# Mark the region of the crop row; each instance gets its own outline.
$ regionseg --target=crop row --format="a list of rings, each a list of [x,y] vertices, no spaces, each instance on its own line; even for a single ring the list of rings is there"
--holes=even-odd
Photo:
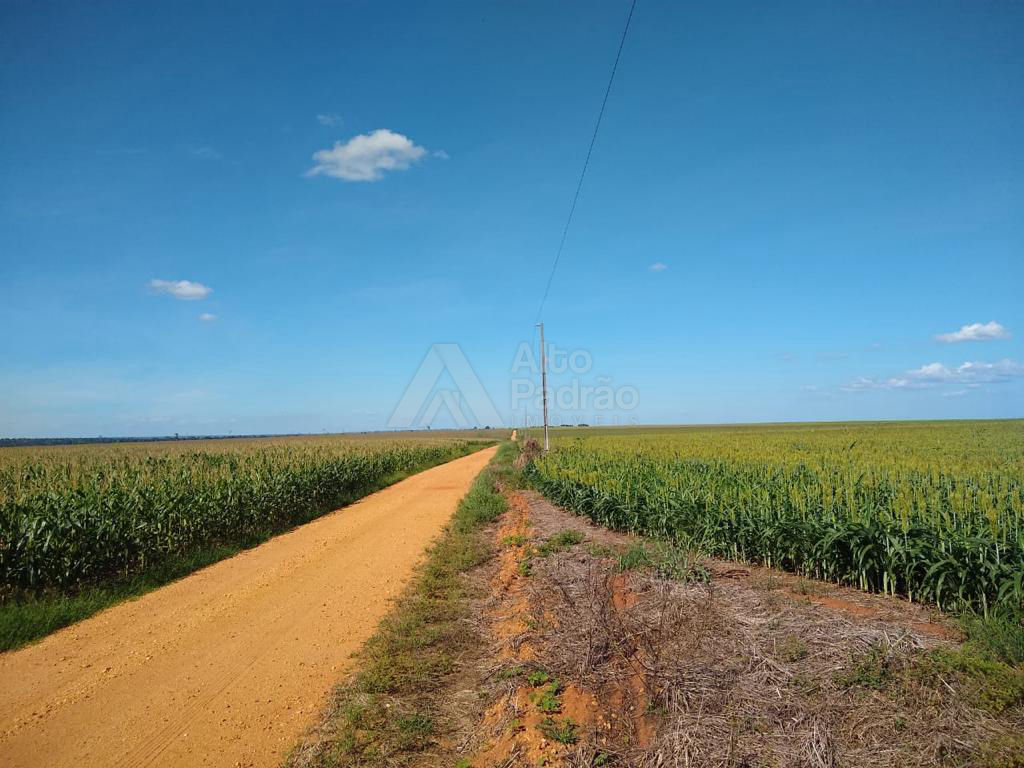
[[[832,435],[809,430],[784,435],[753,430],[706,434],[668,433],[568,439],[531,466],[535,482],[552,499],[608,527],[677,540],[718,557],[762,563],[814,577],[934,603],[949,609],[971,608],[987,613],[996,605],[1019,608],[1024,597],[1024,482],[1020,460],[1020,423],[983,428],[988,454],[963,461],[972,432],[963,426],[913,432],[928,446],[925,450],[902,434],[865,425]],[[853,456],[850,446],[860,441],[874,446]]]
[[[0,592],[55,587],[63,590],[143,571],[155,563],[182,556],[212,545],[246,545],[335,508],[380,487],[391,478],[468,453],[473,446],[464,440],[387,442],[289,443],[218,452],[198,451],[156,456],[139,452],[35,457],[0,464]]]

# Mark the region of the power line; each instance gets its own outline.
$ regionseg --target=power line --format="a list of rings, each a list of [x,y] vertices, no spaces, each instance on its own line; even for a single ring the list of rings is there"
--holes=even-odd
[[[637,0],[633,0],[625,24],[609,79],[580,176],[561,238],[538,311],[537,319],[539,323],[550,289],[567,237],[596,140],[626,39],[630,24],[635,8]]]

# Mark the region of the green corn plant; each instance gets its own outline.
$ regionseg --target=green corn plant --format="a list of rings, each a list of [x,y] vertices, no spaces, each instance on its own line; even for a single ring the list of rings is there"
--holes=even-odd
[[[461,439],[352,440],[346,438],[277,441],[220,441],[197,450],[190,446],[76,447],[34,450],[9,449],[0,456],[0,600],[19,591],[49,589],[71,591],[86,585],[145,571],[148,567],[214,545],[246,545],[324,513],[379,487],[389,478],[462,455],[470,451],[470,443]]]
[[[761,563],[861,588],[933,603],[947,609],[971,609],[986,613],[1008,605],[1020,609],[1024,588],[1024,421],[1003,422],[822,425],[784,425],[764,427],[581,430],[555,440],[554,449],[528,468],[533,481],[553,500],[608,527],[657,537],[701,540],[712,555]]]

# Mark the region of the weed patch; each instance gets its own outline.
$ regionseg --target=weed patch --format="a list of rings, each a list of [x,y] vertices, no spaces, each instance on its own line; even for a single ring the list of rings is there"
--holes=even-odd
[[[536,670],[528,674],[527,679],[531,686],[538,687],[544,685],[550,681],[551,679],[550,675],[546,672],[542,670]]]
[[[790,635],[785,637],[777,643],[776,650],[777,655],[784,661],[789,662],[796,662],[806,658],[808,654],[808,650],[806,642],[798,636]]]
[[[576,530],[570,529],[566,529],[555,534],[544,541],[536,550],[537,555],[543,557],[565,550],[582,542],[584,538],[583,534]]]
[[[562,704],[560,699],[561,685],[558,681],[552,681],[538,690],[531,693],[530,697],[533,702],[541,712],[550,714],[560,712]]]
[[[577,724],[569,717],[562,719],[551,717],[547,717],[537,725],[538,728],[544,736],[553,741],[563,744],[570,745],[574,744],[578,741],[579,737],[578,733],[579,729]]]
[[[892,679],[894,670],[894,664],[892,656],[887,648],[877,644],[871,646],[869,650],[856,659],[851,667],[838,673],[835,679],[837,684],[845,688],[852,688],[857,687],[878,690],[886,688]]]
[[[953,684],[961,688],[974,706],[996,714],[1024,705],[1024,669],[1013,667],[980,652],[968,644],[954,650],[940,648],[924,654],[915,660],[907,671],[911,679],[936,689]]]
[[[987,617],[972,613],[965,614],[961,619],[961,624],[970,644],[979,651],[1007,664],[1015,666],[1024,666],[1024,613],[1005,610],[991,614]]]
[[[657,577],[678,581],[707,582],[710,578],[709,572],[690,551],[659,541],[636,542],[616,559],[618,571],[649,570]]]

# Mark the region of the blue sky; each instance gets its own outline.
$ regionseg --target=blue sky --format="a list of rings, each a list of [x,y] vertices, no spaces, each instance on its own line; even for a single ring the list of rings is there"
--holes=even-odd
[[[0,3],[0,436],[120,435],[330,431],[383,428],[432,343],[458,343],[503,416],[511,419],[510,378],[519,343],[536,341],[533,324],[625,18],[628,3],[39,3]],[[998,2],[695,4],[640,0],[573,224],[544,315],[549,341],[563,350],[586,350],[592,364],[577,380],[635,389],[636,407],[597,412],[587,404],[564,420],[663,422],[1022,417],[1024,406],[1024,5]],[[571,386],[572,372],[552,377],[555,386]]]

